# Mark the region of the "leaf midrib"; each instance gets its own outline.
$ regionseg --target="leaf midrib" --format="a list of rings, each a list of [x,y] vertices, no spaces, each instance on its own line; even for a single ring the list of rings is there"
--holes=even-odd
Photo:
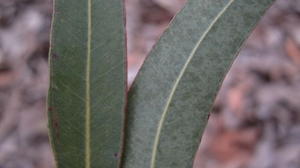
[[[150,167],[153,168],[155,168],[155,164],[157,152],[158,144],[160,139],[160,135],[162,130],[162,127],[167,115],[168,109],[175,93],[177,87],[182,77],[188,66],[195,54],[198,48],[201,44],[204,39],[210,31],[213,26],[226,11],[233,3],[236,0],[230,0],[228,3],[214,19],[212,22],[200,38],[198,42],[196,44],[189,56],[187,60],[179,74],[179,75],[174,84],[171,90],[170,94],[168,98],[165,106],[160,120],[158,126],[153,146],[151,159],[151,163]]]
[[[87,2],[88,4],[87,8],[88,6],[87,14],[88,20],[87,25],[88,23],[87,38],[87,50],[86,57],[87,55],[86,66],[86,88],[85,93],[86,91],[85,100],[86,98],[85,111],[85,168],[90,168],[91,166],[91,155],[90,138],[91,134],[90,136],[91,128],[90,129],[91,121],[91,102],[90,97],[91,99],[90,88],[90,79],[91,73],[90,75],[91,69],[91,51],[92,31],[92,0],[88,0]]]

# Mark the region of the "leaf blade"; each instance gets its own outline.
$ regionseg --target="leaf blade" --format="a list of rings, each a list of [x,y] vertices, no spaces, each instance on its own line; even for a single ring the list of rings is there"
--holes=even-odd
[[[117,167],[118,165],[121,140],[121,133],[123,122],[123,113],[125,104],[126,86],[126,67],[124,29],[123,18],[123,5],[121,1],[117,0],[110,1],[109,4],[101,0],[89,0],[85,1],[77,0],[60,0],[55,2],[54,17],[52,26],[52,30],[50,54],[50,83],[48,99],[48,109],[50,137],[57,163],[57,168],[66,167],[83,167],[87,168],[94,167]],[[111,23],[111,19],[116,20]]]
[[[159,122],[157,132],[155,136],[155,140],[154,142],[152,155],[151,160],[151,167],[154,167],[155,163],[155,159],[156,157],[159,140],[159,139],[164,121],[165,121],[166,115],[168,111],[168,107],[169,107],[175,92],[178,85],[187,67],[195,54],[197,50],[197,49],[212,27],[217,21],[220,17],[234,1],[235,0],[230,0],[229,2],[216,17],[209,26],[208,28],[203,34],[191,52],[191,54],[189,55],[187,60],[179,74],[178,78],[176,80],[174,85],[168,98],[162,114],[161,120]]]
[[[124,167],[132,168],[139,167],[147,167],[151,168],[162,167],[191,167],[193,157],[206,122],[206,119],[216,93],[223,78],[230,66],[243,41],[245,40],[259,18],[270,5],[274,1],[270,0],[259,1],[257,0],[229,0],[225,1],[221,0],[214,0],[210,1],[202,0],[190,0],[186,6],[176,17],[170,29],[164,34],[147,59],[129,94],[128,116],[127,128],[128,134],[126,138],[125,155]],[[198,39],[191,37],[193,34],[202,34]],[[174,40],[180,40],[183,42],[174,42]],[[199,30],[192,30],[199,26]],[[188,42],[191,46],[184,44]]]

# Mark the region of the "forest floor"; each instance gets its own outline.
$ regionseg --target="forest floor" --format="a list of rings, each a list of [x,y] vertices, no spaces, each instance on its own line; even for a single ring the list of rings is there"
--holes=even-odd
[[[245,44],[224,82],[217,99],[195,161],[195,168],[300,168],[300,43],[300,0],[278,0],[275,4],[267,13]],[[46,100],[48,85],[48,58],[49,36],[52,11],[52,0],[0,0],[0,168],[54,168],[54,162],[48,139],[47,128]],[[131,83],[147,54],[166,28],[173,17],[184,4],[186,0],[126,0],[128,46],[129,82]]]

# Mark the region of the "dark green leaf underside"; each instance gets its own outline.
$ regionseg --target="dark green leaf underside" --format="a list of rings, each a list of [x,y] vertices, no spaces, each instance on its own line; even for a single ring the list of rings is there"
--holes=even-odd
[[[123,18],[123,3],[119,0],[112,0],[108,1],[100,0],[55,0],[54,18],[52,28],[50,56],[50,86],[48,100],[49,123],[50,133],[52,143],[58,168],[93,168],[100,167],[109,168],[118,167],[118,157],[120,149],[121,133],[123,122],[123,115],[126,91],[126,66]]]

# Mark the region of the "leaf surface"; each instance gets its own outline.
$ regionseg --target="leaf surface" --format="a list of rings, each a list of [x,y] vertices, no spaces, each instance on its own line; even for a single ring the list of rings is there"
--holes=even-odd
[[[129,93],[128,108],[128,116],[126,130],[125,156],[123,163],[123,168],[191,168],[192,166],[194,157],[207,121],[208,115],[218,90],[225,75],[228,71],[242,44],[261,17],[274,0],[189,0],[186,5],[173,21],[170,27],[163,35],[146,60],[138,76]]]
[[[48,108],[50,136],[58,168],[93,168],[100,167],[109,168],[118,167],[118,164],[121,140],[126,89],[126,70],[125,45],[123,15],[123,5],[121,0],[112,0],[108,1],[100,0],[56,0],[54,7],[54,18],[52,26],[52,30],[50,56],[50,84],[48,100]]]

